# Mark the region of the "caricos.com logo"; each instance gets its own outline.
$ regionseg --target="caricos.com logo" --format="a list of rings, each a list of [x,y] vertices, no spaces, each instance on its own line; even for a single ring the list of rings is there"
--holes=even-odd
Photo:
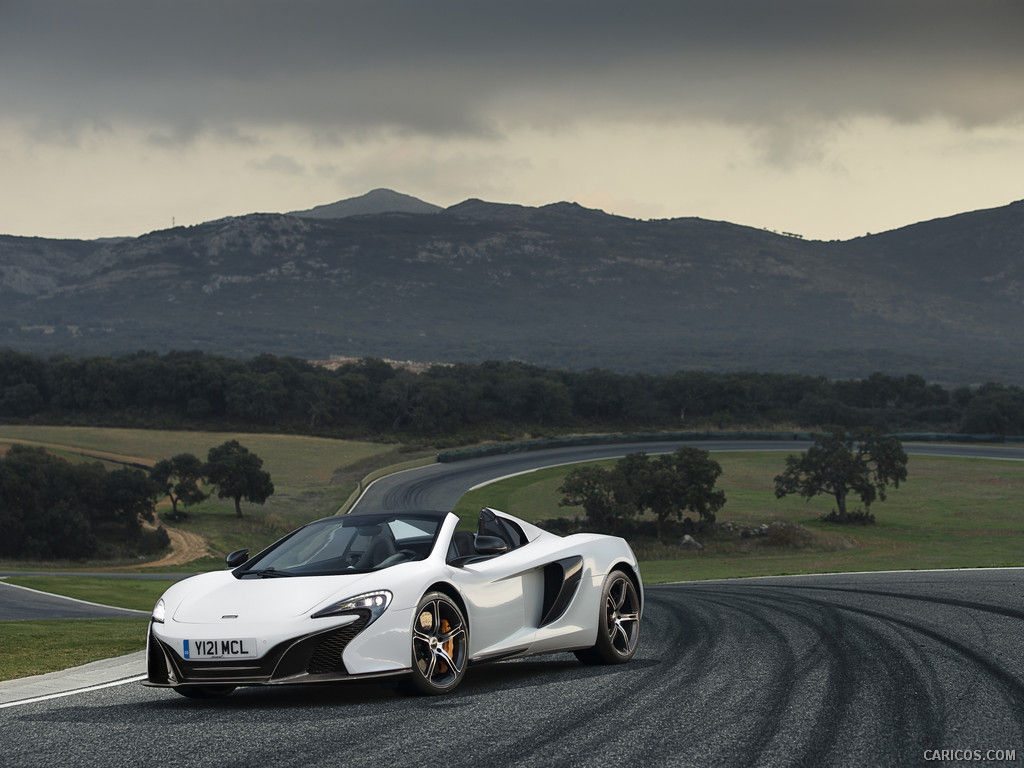
[[[974,761],[979,762],[1016,762],[1016,750],[997,749],[993,750],[967,749],[939,749],[934,750],[924,750],[923,758],[927,761],[960,762]]]

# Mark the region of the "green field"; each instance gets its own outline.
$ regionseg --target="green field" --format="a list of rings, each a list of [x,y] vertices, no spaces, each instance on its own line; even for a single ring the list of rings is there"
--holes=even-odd
[[[778,501],[773,495],[773,477],[784,469],[784,453],[779,452],[713,453],[724,470],[717,486],[725,491],[728,500],[717,519],[752,527],[777,520],[806,526],[812,539],[804,548],[759,546],[736,542],[705,541],[705,552],[691,552],[669,547],[658,548],[659,559],[646,559],[638,547],[646,583],[670,581],[802,573],[1024,565],[1024,462],[910,456],[907,481],[871,508],[877,522],[872,526],[840,526],[818,520],[834,507],[831,498],[819,497],[808,502],[791,496]],[[569,468],[560,467],[522,475],[472,491],[461,500],[455,511],[470,519],[481,506],[490,506],[531,520],[584,514],[580,508],[560,508],[558,488]]]

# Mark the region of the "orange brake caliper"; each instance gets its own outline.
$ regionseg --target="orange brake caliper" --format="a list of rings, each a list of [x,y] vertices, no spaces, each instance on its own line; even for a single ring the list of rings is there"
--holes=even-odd
[[[449,659],[454,657],[454,639],[450,639],[443,643],[442,646]],[[450,622],[446,619],[442,619],[440,623],[440,629],[442,635],[449,633],[451,630]],[[446,662],[445,665],[447,667]]]

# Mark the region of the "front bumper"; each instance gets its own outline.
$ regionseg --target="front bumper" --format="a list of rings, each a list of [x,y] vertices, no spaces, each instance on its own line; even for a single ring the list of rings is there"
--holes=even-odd
[[[352,674],[346,667],[342,654],[351,642],[369,622],[368,612],[348,624],[280,642],[258,658],[251,661],[234,659],[206,660],[185,660],[175,652],[169,644],[157,637],[151,624],[147,644],[147,678],[143,685],[154,687],[175,687],[185,685],[259,685],[323,682],[393,675],[406,673],[409,669],[391,670],[365,674]]]

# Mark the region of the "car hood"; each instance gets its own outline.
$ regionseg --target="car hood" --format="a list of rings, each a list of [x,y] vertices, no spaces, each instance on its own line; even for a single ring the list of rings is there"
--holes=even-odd
[[[217,578],[198,585],[182,598],[172,616],[175,621],[185,623],[217,623],[226,618],[243,622],[259,622],[289,619],[311,614],[317,607],[333,598],[341,600],[359,594],[370,574],[336,575],[332,576],[237,579],[229,573],[218,573]]]

